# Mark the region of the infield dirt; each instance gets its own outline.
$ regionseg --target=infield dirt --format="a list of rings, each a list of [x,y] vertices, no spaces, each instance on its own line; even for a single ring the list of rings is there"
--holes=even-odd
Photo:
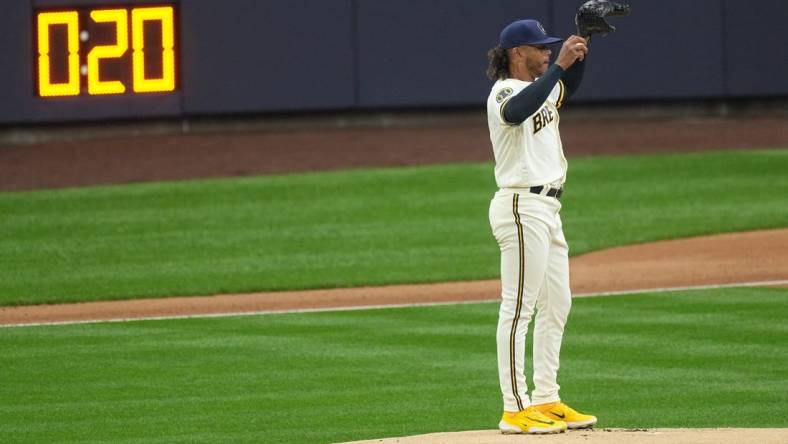
[[[788,429],[768,429],[717,428],[715,429],[609,429],[570,431],[562,434],[538,436],[534,435],[502,435],[496,430],[491,430],[430,434],[417,436],[357,441],[351,444],[506,444],[529,443],[595,444],[783,444],[788,441]]]

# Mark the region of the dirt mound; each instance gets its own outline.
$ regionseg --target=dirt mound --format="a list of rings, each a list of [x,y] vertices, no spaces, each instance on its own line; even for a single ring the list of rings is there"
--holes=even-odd
[[[496,444],[530,443],[593,444],[705,444],[782,444],[788,442],[788,429],[719,428],[718,429],[608,429],[572,431],[555,435],[502,435],[496,430],[491,430],[429,434],[416,436],[359,441],[354,441],[353,444],[370,444],[374,443],[385,444]]]

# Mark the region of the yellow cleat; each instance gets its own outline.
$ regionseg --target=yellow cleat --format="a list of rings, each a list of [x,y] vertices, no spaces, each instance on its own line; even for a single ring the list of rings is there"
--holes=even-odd
[[[555,420],[546,416],[533,406],[532,406],[518,412],[504,412],[501,420],[499,423],[499,428],[502,434],[541,434],[560,433],[567,429],[567,424],[560,420]]]
[[[583,414],[578,412],[565,404],[561,402],[556,402],[545,404],[534,406],[536,408],[547,417],[553,420],[560,421],[564,421],[567,425],[569,429],[580,429],[593,427],[597,420],[596,416]]]

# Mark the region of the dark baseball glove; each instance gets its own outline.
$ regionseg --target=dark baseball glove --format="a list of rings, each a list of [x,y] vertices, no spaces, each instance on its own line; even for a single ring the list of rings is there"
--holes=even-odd
[[[575,17],[575,21],[577,28],[577,34],[582,37],[589,39],[592,34],[598,33],[605,35],[611,32],[615,31],[615,27],[609,24],[605,19],[606,16],[624,16],[629,15],[631,9],[629,5],[605,0],[588,0],[579,7]]]

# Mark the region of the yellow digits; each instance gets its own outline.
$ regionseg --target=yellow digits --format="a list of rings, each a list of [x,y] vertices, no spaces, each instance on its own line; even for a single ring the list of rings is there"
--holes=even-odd
[[[115,44],[94,46],[87,55],[87,94],[92,95],[123,94],[128,90],[120,80],[101,80],[101,60],[122,58],[129,50],[129,31],[131,31],[132,54],[131,58],[132,80],[132,89],[134,93],[174,91],[175,87],[175,45],[174,8],[170,6],[131,8],[131,30],[129,30],[128,9],[103,9],[90,11],[90,19],[96,23],[110,23],[115,25]],[[41,97],[75,96],[80,94],[80,48],[79,11],[60,11],[58,12],[39,12],[37,17],[38,69],[38,92]],[[52,58],[50,52],[50,40],[53,26],[66,26],[68,57],[67,80],[54,84],[51,78]],[[161,27],[161,44],[159,49],[146,48],[145,22],[159,22]],[[160,57],[162,70],[160,76],[150,77],[146,74],[145,67],[146,56],[153,57],[157,52]]]

